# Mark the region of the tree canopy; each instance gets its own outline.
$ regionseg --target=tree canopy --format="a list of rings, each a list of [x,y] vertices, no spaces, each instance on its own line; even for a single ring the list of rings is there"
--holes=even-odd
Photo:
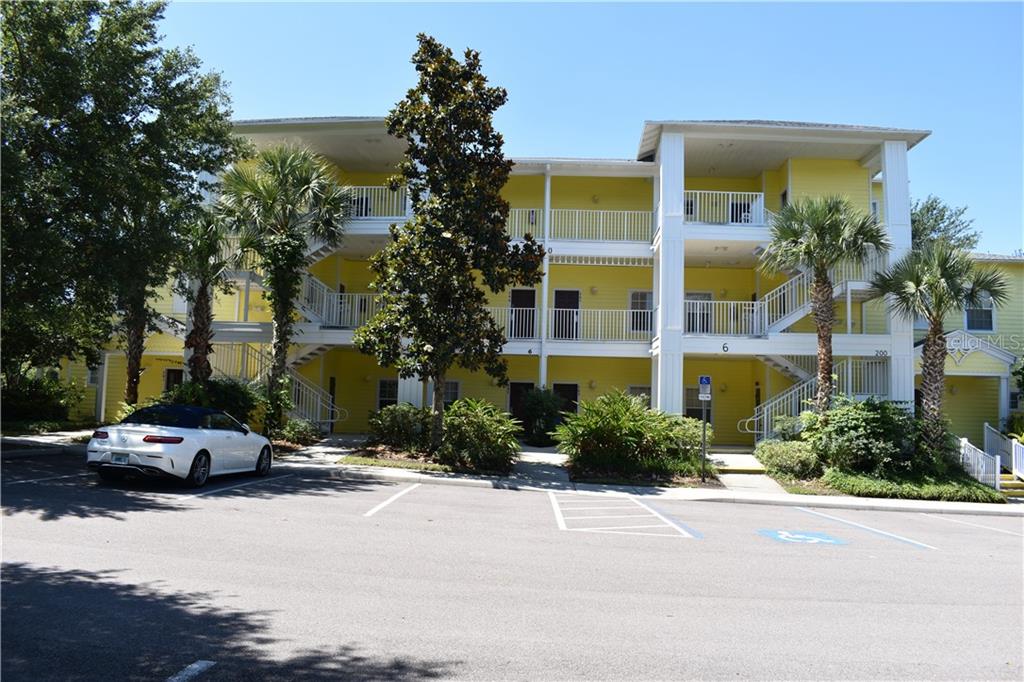
[[[380,311],[356,333],[356,344],[363,352],[374,355],[381,364],[396,367],[401,377],[427,379],[434,381],[434,447],[440,445],[445,374],[456,365],[472,371],[482,370],[502,383],[507,381],[507,365],[500,352],[507,338],[487,310],[484,287],[496,293],[512,286],[531,286],[540,280],[543,249],[531,236],[514,244],[505,230],[510,205],[500,196],[513,164],[503,156],[503,138],[493,125],[493,113],[508,100],[504,88],[490,86],[482,72],[479,53],[467,48],[460,62],[447,47],[423,33],[412,59],[419,81],[387,116],[388,131],[407,142],[405,158],[390,183],[392,187],[407,186],[413,205],[413,218],[403,225],[391,226],[391,241],[370,260],[381,301]]]
[[[966,217],[967,207],[951,207],[935,196],[929,195],[926,199],[914,201],[911,210],[912,242],[915,248],[942,239],[955,248],[967,251],[975,249],[980,235],[973,227],[973,219]]]
[[[219,74],[202,72],[199,60],[191,51],[160,47],[157,25],[163,14],[165,3],[84,1],[71,3],[6,3],[3,8],[2,132],[3,296],[4,371],[8,374],[24,363],[51,365],[63,357],[84,356],[92,362],[113,331],[117,312],[128,313],[133,326],[150,321],[152,314],[146,303],[154,287],[166,283],[179,229],[199,207],[209,179],[239,154],[245,144],[231,133],[229,99]]]

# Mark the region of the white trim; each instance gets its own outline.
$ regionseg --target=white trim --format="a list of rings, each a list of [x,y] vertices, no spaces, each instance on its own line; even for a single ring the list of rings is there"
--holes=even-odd
[[[990,329],[985,329],[971,328],[968,323],[968,309],[965,305],[963,312],[963,330],[970,333],[983,333],[992,334],[996,333],[997,327],[997,308],[994,302],[992,302],[990,297],[990,307],[992,324]],[[971,310],[982,310],[986,308],[971,308]]]
[[[381,386],[383,381],[395,381],[395,405],[399,404],[398,395],[398,382],[401,380],[397,377],[392,378],[390,377],[380,377],[377,379],[375,407],[375,411],[379,411],[382,408],[380,404],[381,400]]]

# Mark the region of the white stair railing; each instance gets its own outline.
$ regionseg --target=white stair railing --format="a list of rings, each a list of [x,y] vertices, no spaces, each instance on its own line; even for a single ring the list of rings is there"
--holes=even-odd
[[[269,376],[273,360],[271,355],[252,344],[243,343],[214,344],[214,351],[211,355],[211,364],[215,372],[227,377],[249,382],[265,381]],[[348,418],[347,411],[333,404],[329,393],[304,377],[293,368],[288,366],[286,372],[291,384],[291,395],[293,407],[290,413],[294,417],[305,419],[323,427]]]
[[[326,316],[327,298],[332,293],[329,287],[317,278],[307,273],[303,276],[298,307],[308,313],[312,321],[323,322]]]
[[[1000,473],[999,460],[971,444],[967,438],[960,438],[960,462],[967,473],[980,482],[997,490],[1000,490]]]
[[[1013,463],[1013,441],[986,422],[983,424],[983,448],[985,452],[998,458],[1002,468],[1012,471]]]
[[[1011,471],[1015,478],[1020,479],[1024,479],[1024,445],[1016,439],[1012,439],[1012,464]]]

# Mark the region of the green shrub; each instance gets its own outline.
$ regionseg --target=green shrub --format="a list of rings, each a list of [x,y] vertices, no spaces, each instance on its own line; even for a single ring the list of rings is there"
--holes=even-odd
[[[755,450],[754,455],[765,468],[769,475],[790,479],[806,480],[820,476],[822,471],[821,465],[810,443],[803,441],[766,440],[759,443]]]
[[[189,405],[223,410],[241,422],[251,424],[261,422],[267,406],[267,399],[265,391],[260,385],[224,378],[217,378],[208,380],[205,384],[199,382],[187,381],[164,392],[159,399],[159,403]]]
[[[429,443],[431,424],[431,414],[429,409],[415,407],[407,403],[387,406],[372,414],[369,419],[370,442],[404,450],[419,450],[427,447]]]
[[[996,491],[961,473],[948,475],[921,475],[905,477],[891,477],[884,479],[865,474],[843,472],[836,469],[828,469],[822,479],[828,486],[838,491],[854,496],[928,500],[998,503],[1005,503],[1006,499]]]
[[[485,472],[508,473],[516,461],[519,451],[518,435],[520,431],[520,424],[508,414],[487,401],[466,398],[455,401],[444,413],[444,438],[441,447],[435,456],[439,463],[459,468]]]
[[[303,419],[288,419],[284,426],[275,433],[274,437],[281,440],[302,445],[312,445],[319,442],[322,438],[319,428],[310,421]]]
[[[615,390],[592,401],[581,401],[578,414],[567,414],[564,421],[555,428],[555,437],[559,451],[567,455],[575,473],[589,475],[629,476],[639,474],[699,473],[702,421],[668,414],[649,408],[645,399]],[[708,427],[708,440],[713,439],[713,431]]]
[[[802,439],[800,434],[803,427],[803,419],[799,416],[779,416],[775,418],[773,425],[774,438],[783,441],[794,441]]]
[[[811,444],[819,460],[824,464],[842,471],[866,473],[908,473],[914,469],[916,448],[914,420],[910,414],[895,403],[872,399],[857,401],[845,396],[837,396],[833,407],[823,416],[809,413],[802,416],[806,438]]]
[[[523,426],[524,438],[528,444],[536,446],[548,446],[554,442],[551,434],[560,421],[563,407],[563,399],[552,391],[548,389],[532,389],[524,395],[523,406],[524,422]]]
[[[76,383],[61,382],[55,373],[46,373],[39,377],[26,375],[16,376],[12,382],[5,376],[0,391],[0,417],[4,421],[67,421],[70,408],[84,399],[84,389]]]
[[[1024,437],[1024,412],[1014,412],[1007,417],[1003,433],[1011,437],[1020,440]]]

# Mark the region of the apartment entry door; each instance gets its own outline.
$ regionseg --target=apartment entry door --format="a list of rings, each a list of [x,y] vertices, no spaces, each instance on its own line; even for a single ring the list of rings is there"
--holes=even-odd
[[[534,383],[530,382],[513,382],[509,382],[509,411],[514,418],[520,421],[521,424],[526,424],[524,409],[524,400],[527,393],[534,388]]]
[[[513,289],[510,294],[510,318],[508,334],[509,339],[529,339],[536,337],[536,310],[535,305],[536,293],[535,289]]]
[[[579,322],[580,292],[576,290],[554,290],[554,312],[552,335],[553,339],[568,340],[574,340],[579,338]]]

